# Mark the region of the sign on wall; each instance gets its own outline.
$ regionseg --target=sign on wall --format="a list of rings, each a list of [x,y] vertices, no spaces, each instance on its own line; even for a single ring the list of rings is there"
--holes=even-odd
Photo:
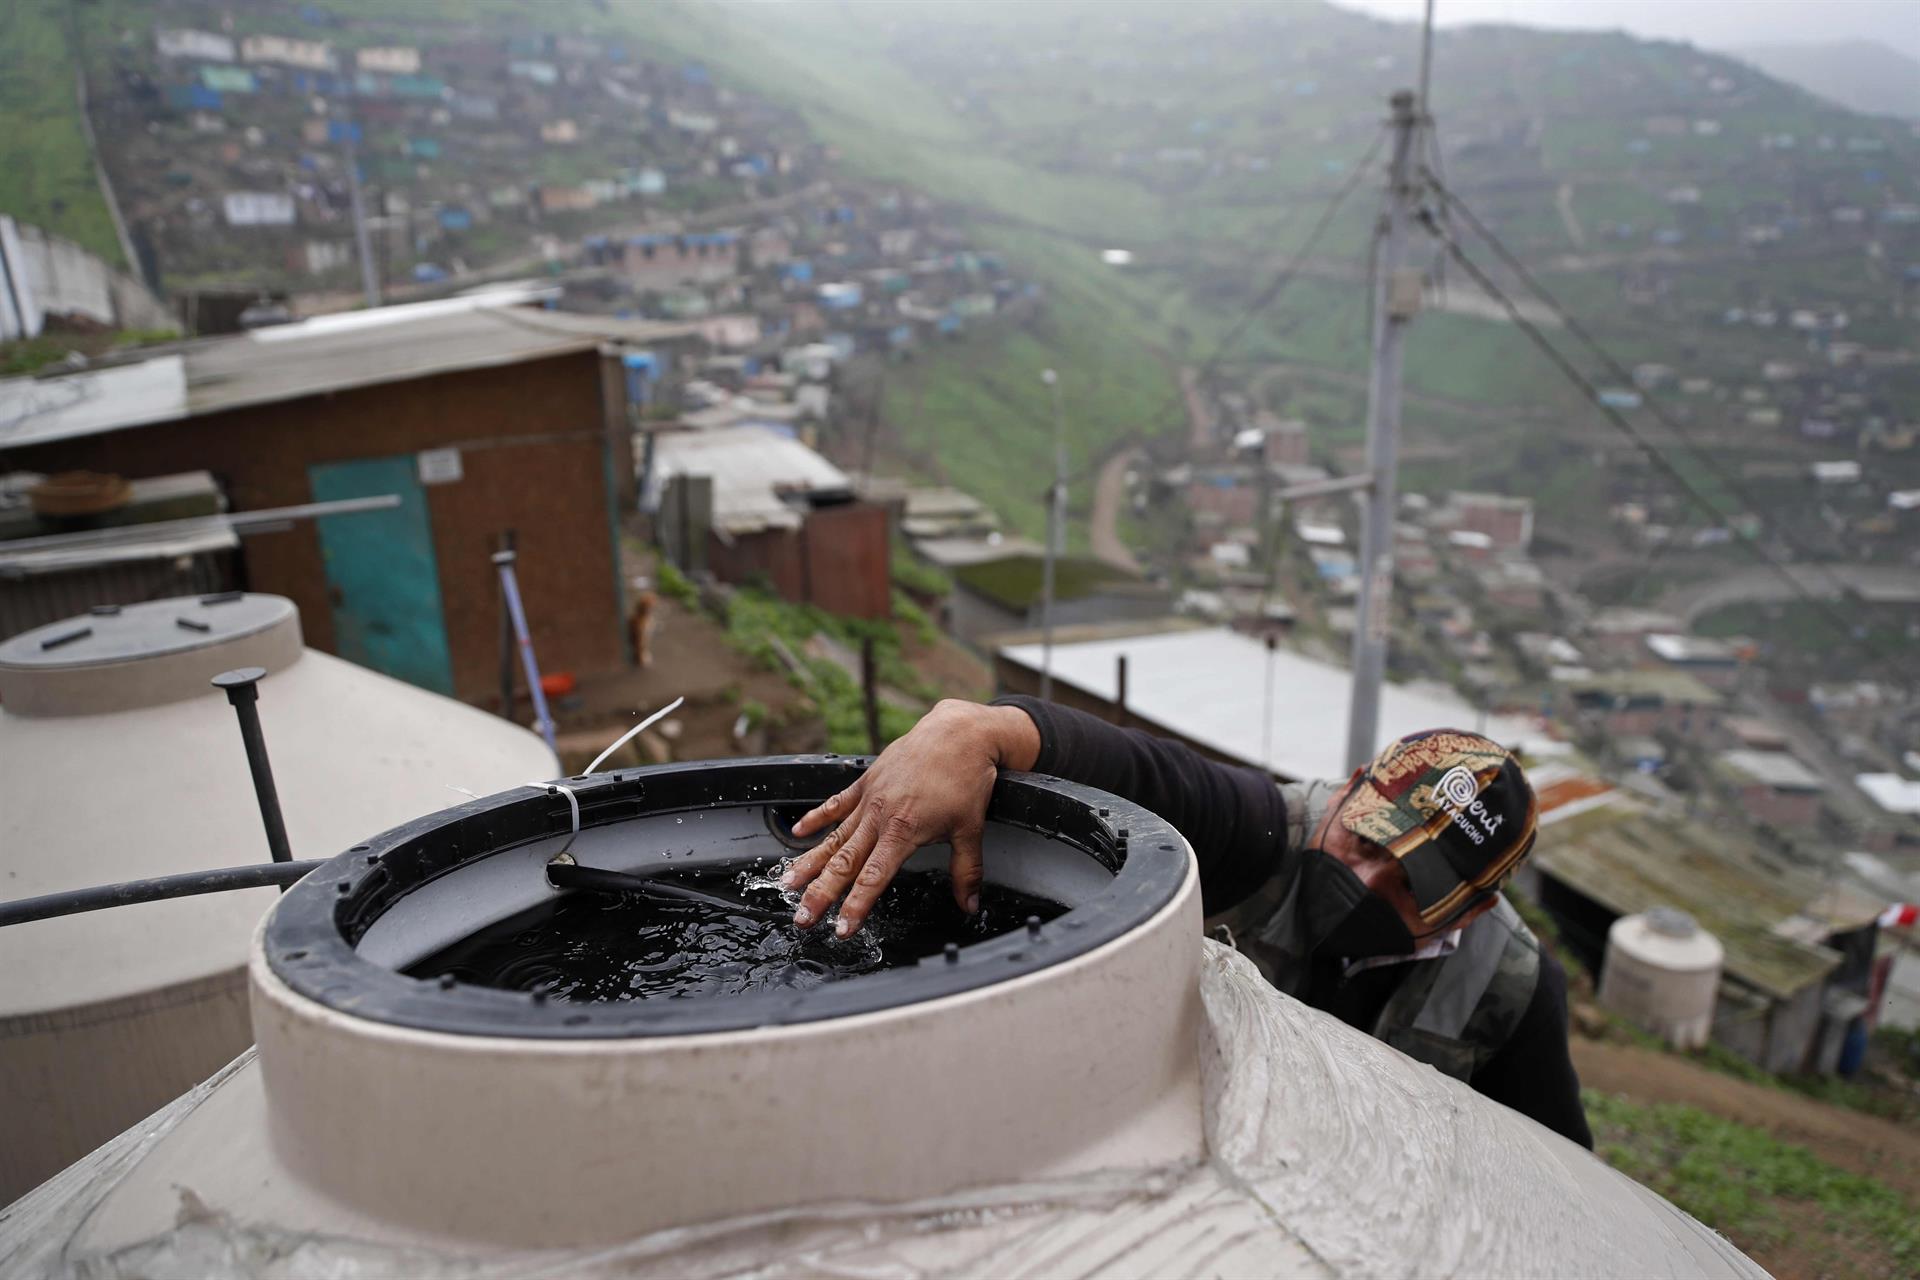
[[[423,485],[433,485],[457,482],[463,478],[463,468],[460,450],[455,447],[421,451],[417,456],[419,482]]]

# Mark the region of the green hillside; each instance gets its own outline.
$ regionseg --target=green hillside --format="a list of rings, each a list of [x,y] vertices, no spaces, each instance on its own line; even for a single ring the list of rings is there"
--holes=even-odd
[[[106,204],[98,186],[75,90],[76,59],[72,51],[76,0],[9,0],[6,19],[0,22],[0,170],[0,212],[68,237],[111,263],[121,264],[123,257]]]
[[[619,41],[643,57],[705,65],[720,82],[796,110],[842,172],[905,184],[936,197],[1049,298],[1040,317],[1015,334],[975,334],[884,374],[885,449],[903,463],[978,491],[1023,532],[1038,531],[1052,420],[1039,369],[1059,370],[1075,471],[1086,472],[1118,446],[1182,433],[1174,370],[1208,360],[1378,138],[1388,93],[1416,79],[1417,31],[1315,3],[1113,5],[1096,0],[878,5],[841,0],[771,4],[731,0],[342,0],[319,7],[259,2],[233,9],[234,30],[310,31],[342,46],[470,35],[498,40],[543,33]],[[1900,293],[1920,254],[1918,141],[1902,122],[1857,116],[1736,62],[1675,43],[1481,26],[1438,33],[1434,48],[1435,165],[1625,362],[1658,364],[1713,388],[1683,409],[1722,464],[1784,467],[1813,447],[1793,433],[1802,418],[1841,413],[1847,441],[1874,423],[1920,419],[1920,375],[1890,359],[1824,383],[1747,399],[1767,365],[1820,363],[1794,314],[1843,315],[1846,341],[1892,353],[1912,346],[1916,310]],[[1450,301],[1415,324],[1406,354],[1409,482],[1481,485],[1554,497],[1543,527],[1567,533],[1632,489],[1592,477],[1598,423],[1586,405],[1455,271],[1437,273]],[[198,0],[18,0],[19,18],[0,32],[10,116],[44,126],[5,130],[0,206],[113,252],[62,82],[80,46],[99,100],[161,21],[215,23],[226,10]],[[1366,255],[1380,181],[1368,173],[1288,294],[1256,318],[1221,365],[1223,380],[1310,424],[1317,456],[1334,461],[1358,444],[1366,350]],[[522,156],[525,174],[562,182],[561,155]],[[1762,439],[1747,419],[1760,403],[1779,408],[1781,430]],[[1123,269],[1102,263],[1109,247],[1134,255]],[[1071,500],[1080,513],[1091,499],[1084,474]]]
[[[1120,441],[1181,429],[1164,393],[1166,368],[1206,358],[1377,135],[1387,93],[1415,80],[1416,30],[1316,5],[1110,6],[1069,1],[1041,6],[1004,4],[697,6],[667,27],[741,82],[793,102],[851,164],[926,188],[973,210],[978,236],[1054,287],[1082,344],[1155,373],[1078,417],[1075,457],[1091,458]],[[1896,349],[1913,338],[1913,319],[1893,314],[1890,276],[1920,258],[1920,231],[1891,217],[1915,199],[1916,141],[1902,124],[1856,116],[1732,61],[1685,46],[1618,36],[1484,28],[1440,32],[1434,48],[1439,167],[1472,204],[1629,365],[1647,361],[1710,379],[1722,399],[1758,379],[1767,361],[1807,361],[1807,336],[1786,330],[1787,309],[1845,310],[1854,334]],[[1426,314],[1407,349],[1408,422],[1412,482],[1479,484],[1552,498],[1546,524],[1580,525],[1605,512],[1609,486],[1595,483],[1586,441],[1606,430],[1516,330],[1483,314]],[[1308,418],[1322,454],[1357,444],[1365,360],[1365,247],[1379,184],[1366,181],[1287,296],[1254,324],[1229,359],[1236,380],[1284,363],[1287,375],[1266,385],[1272,407]],[[908,439],[943,441],[942,463],[962,476],[1017,475],[1045,466],[1045,406],[1020,369],[1035,361],[1011,345],[1005,353],[922,367],[889,383],[888,408]],[[1790,440],[1756,442],[1738,412],[1712,407],[1690,412],[1727,466],[1801,448]],[[1894,373],[1875,377],[1859,396],[1892,419],[1920,416],[1920,381]],[[1726,327],[1724,311],[1777,307],[1783,320],[1767,329]],[[1122,272],[1099,264],[1101,247],[1129,248],[1136,264]],[[1092,367],[1077,371],[1081,396],[1099,396]],[[1037,497],[1018,523],[1037,523]],[[945,452],[991,453],[978,463]]]

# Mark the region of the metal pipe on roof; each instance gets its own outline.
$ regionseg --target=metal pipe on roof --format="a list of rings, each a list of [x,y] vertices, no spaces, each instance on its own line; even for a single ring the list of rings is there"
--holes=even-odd
[[[236,713],[272,860],[277,863],[291,862],[291,852],[258,712],[258,681],[267,674],[262,667],[246,667],[228,671],[214,677],[211,683],[222,690]]]
[[[268,531],[269,527],[296,520],[370,512],[398,507],[402,502],[398,494],[365,497],[186,518],[8,540],[0,549],[0,556],[35,551],[52,551],[149,542],[172,536],[225,528],[240,534]]]

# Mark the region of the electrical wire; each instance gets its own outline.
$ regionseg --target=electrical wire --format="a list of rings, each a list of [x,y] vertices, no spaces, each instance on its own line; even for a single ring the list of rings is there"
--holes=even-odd
[[[1481,238],[1542,304],[1549,308],[1566,329],[1588,349],[1617,381],[1632,383],[1632,374],[1549,292],[1514,253],[1506,247],[1460,197],[1446,188],[1438,176],[1429,171],[1427,179],[1447,207],[1457,211],[1470,228]],[[1762,511],[1766,505],[1733,472],[1718,462],[1682,425],[1649,398],[1643,401],[1644,410],[1690,450],[1691,454],[1733,494],[1750,515],[1765,521]],[[1815,560],[1805,564],[1836,588],[1845,589],[1846,584]],[[1775,525],[1774,530],[1785,540],[1785,528]]]
[[[1366,175],[1370,165],[1388,136],[1383,129],[1375,137],[1344,182],[1332,195],[1301,245],[1263,289],[1258,293],[1202,366],[1195,382],[1203,382],[1215,375],[1219,365],[1258,315],[1278,300],[1295,278],[1345,202]]]
[[[257,864],[199,871],[72,890],[0,903],[0,927],[119,906],[225,891],[292,884],[324,864],[324,859]]]
[[[1600,400],[1600,389],[1521,312],[1518,306],[1439,224],[1430,211],[1423,211],[1419,219],[1428,231],[1441,241],[1462,271],[1506,310],[1510,320],[1589,401],[1611,425],[1624,435],[1697,506],[1718,520],[1723,518],[1718,508],[1697,484],[1622,414]],[[1823,598],[1811,593],[1790,568],[1753,539],[1738,539],[1738,543],[1779,576],[1794,595],[1815,609],[1842,638],[1873,658],[1890,661],[1890,655],[1879,652],[1857,632],[1855,625]]]
[[[1254,319],[1281,297],[1298,274],[1343,205],[1364,178],[1387,136],[1384,130],[1377,134],[1343,183],[1334,191],[1301,245],[1253,299],[1193,377],[1193,386],[1200,387],[1210,380]],[[1135,428],[1121,436],[1122,445],[1134,442],[1142,427],[1150,430],[1184,401],[1185,389],[1177,385],[1175,391]],[[1065,476],[1064,483],[1071,487],[1093,476],[1105,460]]]

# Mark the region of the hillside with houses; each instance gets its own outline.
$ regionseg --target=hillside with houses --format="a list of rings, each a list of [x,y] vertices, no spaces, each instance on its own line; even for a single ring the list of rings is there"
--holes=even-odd
[[[813,752],[858,769],[945,699],[1028,693],[1279,782],[1347,776],[1350,708],[1373,699],[1378,742],[1443,725],[1483,733],[1516,752],[1535,791],[1528,859],[1502,887],[1568,974],[1575,1050],[1602,1153],[1789,1275],[1891,1275],[1916,1246],[1908,1199],[1876,1218],[1822,1217],[1808,1268],[1773,1211],[1814,1216],[1837,1168],[1920,1195],[1919,936],[1920,833],[1920,123],[1852,111],[1687,43],[1487,25],[1435,33],[1427,120],[1414,115],[1420,32],[1310,0],[1176,4],[691,0],[20,0],[0,36],[0,557],[0,641],[46,627],[36,662],[149,602],[278,597],[311,648],[532,729],[570,775],[632,727],[608,768]],[[1685,1044],[1606,991],[1614,929],[1676,910],[1721,952]],[[1398,453],[1369,456],[1369,404],[1400,396]],[[1756,1149],[1799,1162],[1804,1184],[1740,1186]],[[1701,1161],[1694,1138],[1758,1116],[1769,1132]],[[1383,270],[1383,201],[1402,200],[1410,256]],[[1392,187],[1386,145],[1419,138]]]

